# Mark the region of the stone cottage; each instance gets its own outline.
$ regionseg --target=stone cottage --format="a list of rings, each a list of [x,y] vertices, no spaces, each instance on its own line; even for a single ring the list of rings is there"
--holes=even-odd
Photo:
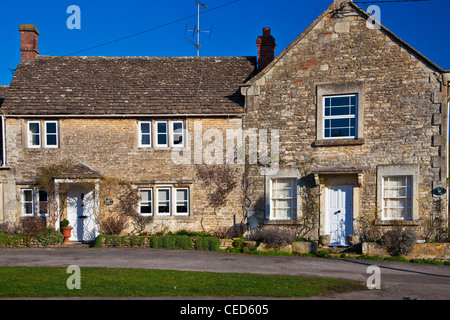
[[[259,73],[240,87],[246,98],[244,128],[273,129],[279,130],[280,168],[276,174],[262,176],[258,164],[250,165],[248,170],[249,182],[247,195],[250,205],[250,213],[263,225],[273,225],[302,229],[304,234],[315,239],[322,235],[331,245],[344,246],[370,236],[370,228],[380,230],[400,222],[423,235],[427,221],[440,222],[442,227],[447,225],[447,195],[441,195],[447,186],[448,106],[450,71],[445,71],[399,38],[384,26],[372,20],[368,14],[351,1],[336,0],[277,57],[271,61],[261,57],[273,57],[276,44],[269,28],[264,30],[264,35],[258,39],[260,60]]]
[[[217,209],[210,205],[207,192],[214,192],[214,182],[198,178],[197,169],[208,163],[202,159],[215,135],[242,127],[244,98],[239,91],[239,85],[252,77],[256,69],[256,57],[177,57],[163,58],[141,57],[84,57],[44,56],[38,54],[38,29],[31,25],[20,25],[22,61],[18,66],[1,107],[4,149],[4,160],[1,170],[0,196],[1,201],[0,221],[18,221],[21,217],[34,216],[48,217],[52,224],[67,218],[73,228],[71,241],[93,240],[99,232],[100,222],[109,212],[120,211],[120,198],[111,192],[119,185],[126,186],[138,193],[136,202],[128,206],[136,206],[138,215],[154,217],[148,229],[153,232],[185,229],[189,231],[214,230],[219,227],[231,227],[236,220],[243,221],[239,171],[233,164],[227,165],[236,185],[228,191],[226,202]],[[54,187],[52,195],[38,183],[43,171],[53,175]],[[200,147],[200,161],[194,147],[194,140],[204,142]]]
[[[258,57],[64,57],[38,55],[38,28],[30,25],[20,25],[22,58],[9,87],[0,88],[2,148],[0,221],[18,221],[21,217],[42,216],[55,225],[65,217],[74,228],[71,241],[92,240],[99,233],[102,220],[112,213],[134,209],[138,217],[153,217],[147,228],[150,232],[184,230],[195,231],[228,228],[244,220],[253,228],[258,225],[293,228],[306,237],[327,239],[329,245],[346,246],[400,222],[424,235],[426,226],[447,226],[447,175],[449,71],[445,71],[377,22],[351,1],[336,0],[310,26],[275,58],[276,41],[267,27],[257,41]],[[42,186],[43,172],[51,179],[53,190]],[[268,171],[268,158],[277,163]]]

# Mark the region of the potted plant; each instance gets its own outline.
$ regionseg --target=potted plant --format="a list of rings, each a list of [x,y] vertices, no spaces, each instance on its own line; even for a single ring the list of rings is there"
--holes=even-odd
[[[69,239],[71,236],[71,232],[73,228],[74,227],[70,227],[69,222],[67,219],[65,219],[60,222],[60,228],[63,234],[64,238],[64,243],[68,243],[70,242]]]

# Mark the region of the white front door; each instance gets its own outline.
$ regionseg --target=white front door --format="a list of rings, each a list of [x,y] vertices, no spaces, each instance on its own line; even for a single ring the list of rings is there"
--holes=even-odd
[[[326,188],[326,231],[330,236],[330,242],[329,246],[347,246],[347,236],[353,233],[353,186],[331,186]]]
[[[81,186],[76,185],[67,190],[67,214],[70,226],[73,228],[69,241],[94,241],[98,233],[98,225],[95,218],[94,211],[94,191]]]

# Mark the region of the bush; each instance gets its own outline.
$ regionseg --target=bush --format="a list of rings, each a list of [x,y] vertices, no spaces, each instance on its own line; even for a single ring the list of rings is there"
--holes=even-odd
[[[117,215],[112,215],[105,218],[101,220],[101,225],[102,233],[106,235],[120,235],[128,226],[128,219],[129,218],[124,215],[121,214]]]
[[[14,234],[16,235],[9,234],[5,234],[1,233],[0,236],[0,247],[18,247],[24,245],[28,245],[28,237],[27,237],[23,235]]]
[[[46,231],[45,219],[38,217],[22,217],[20,221],[21,223],[21,233],[29,237],[32,237],[42,233],[45,233]]]
[[[51,229],[47,229],[47,231],[40,234],[36,235],[36,238],[39,242],[41,244],[44,246],[52,245],[61,243],[64,241],[64,237],[62,233],[58,231]]]
[[[201,250],[218,251],[220,246],[220,239],[216,237],[210,236],[200,236],[196,238],[195,245],[195,249],[197,250]]]
[[[156,235],[151,236],[151,248],[160,249],[180,249],[189,250],[193,248],[193,241],[189,236],[185,235],[177,235],[169,234],[164,236]]]
[[[413,248],[413,246],[416,242],[416,235],[414,231],[410,230],[402,230],[399,228],[397,228],[386,232],[381,239],[381,242],[388,252],[393,256],[400,256],[405,255],[411,252]]]
[[[276,228],[264,228],[257,233],[255,238],[261,241],[270,246],[275,248],[284,246],[292,243],[296,237],[292,231],[284,229]]]

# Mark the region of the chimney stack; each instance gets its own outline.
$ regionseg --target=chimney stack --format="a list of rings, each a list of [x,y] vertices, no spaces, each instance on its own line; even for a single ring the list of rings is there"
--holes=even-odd
[[[274,37],[271,34],[271,28],[263,28],[263,35],[258,37],[256,44],[258,48],[258,71],[262,70],[275,59],[275,51],[276,45]]]
[[[31,60],[35,60],[38,54],[39,54],[38,49],[38,39],[39,33],[35,25],[20,25],[19,29],[21,36],[21,49],[20,47],[21,55],[21,60],[24,61]]]

